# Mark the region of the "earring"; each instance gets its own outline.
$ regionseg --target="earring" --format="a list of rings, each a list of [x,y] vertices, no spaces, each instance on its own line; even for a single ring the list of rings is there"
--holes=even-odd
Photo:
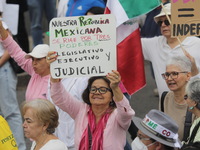
[[[187,109],[192,110],[194,109],[194,106],[192,106]]]
[[[110,101],[109,105],[112,106],[114,105],[114,101],[112,101],[114,100]]]

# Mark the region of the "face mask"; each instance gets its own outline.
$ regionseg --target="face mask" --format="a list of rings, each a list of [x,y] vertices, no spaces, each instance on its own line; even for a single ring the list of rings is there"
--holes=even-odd
[[[137,136],[132,143],[131,146],[132,146],[132,150],[148,150],[147,146],[144,144],[143,143]]]

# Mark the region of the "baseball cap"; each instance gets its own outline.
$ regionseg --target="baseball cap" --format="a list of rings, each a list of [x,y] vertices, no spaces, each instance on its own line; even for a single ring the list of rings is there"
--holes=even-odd
[[[32,51],[33,52],[29,53],[26,55],[25,56],[26,59],[33,57],[36,58],[41,58],[46,57],[50,49],[50,47],[46,44],[38,44],[40,45],[35,46]]]

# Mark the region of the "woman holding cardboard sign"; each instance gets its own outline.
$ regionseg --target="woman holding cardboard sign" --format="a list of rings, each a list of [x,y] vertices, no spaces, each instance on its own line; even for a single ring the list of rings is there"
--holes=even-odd
[[[121,77],[118,71],[113,71],[106,76],[99,76],[91,77],[88,81],[87,87],[83,93],[82,98],[83,96],[84,103],[77,100],[73,97],[66,91],[64,89],[59,79],[53,79],[51,76],[51,96],[55,104],[63,110],[67,112],[75,121],[75,145],[76,149],[82,150],[86,150],[91,149],[95,150],[99,149],[104,150],[119,149],[123,150],[126,143],[126,132],[131,122],[131,118],[134,116],[134,111],[131,107],[128,101],[123,95],[118,85],[121,79]],[[55,52],[49,52],[47,56],[47,62],[50,63],[56,60],[57,56],[52,54]]]

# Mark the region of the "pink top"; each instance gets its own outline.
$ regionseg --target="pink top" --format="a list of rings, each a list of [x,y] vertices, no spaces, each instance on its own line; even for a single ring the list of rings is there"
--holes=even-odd
[[[2,44],[7,51],[8,49],[8,51],[10,55],[18,64],[24,70],[31,76],[26,92],[26,101],[30,101],[35,99],[37,98],[46,99],[47,89],[48,85],[48,81],[50,77],[50,75],[49,75],[42,77],[40,75],[36,74],[32,66],[32,59],[25,59],[25,56],[26,54],[13,39],[10,35],[6,38],[6,39],[2,41]]]
[[[135,113],[133,109],[131,107],[128,100],[124,97],[123,97],[122,101],[118,102],[116,102],[117,107],[112,113],[109,118],[105,130],[104,128],[103,139],[103,149],[106,150],[123,150],[126,142],[126,132],[128,129],[131,122],[131,120]],[[79,101],[75,98],[70,95],[64,88],[62,84],[60,82],[58,83],[51,83],[51,95],[52,99],[56,105],[64,111],[66,111],[75,121],[75,148],[78,149],[82,135],[88,124],[88,113],[90,106],[83,102]]]
[[[122,92],[123,93],[127,93],[127,91],[122,82],[120,82],[119,86]]]

